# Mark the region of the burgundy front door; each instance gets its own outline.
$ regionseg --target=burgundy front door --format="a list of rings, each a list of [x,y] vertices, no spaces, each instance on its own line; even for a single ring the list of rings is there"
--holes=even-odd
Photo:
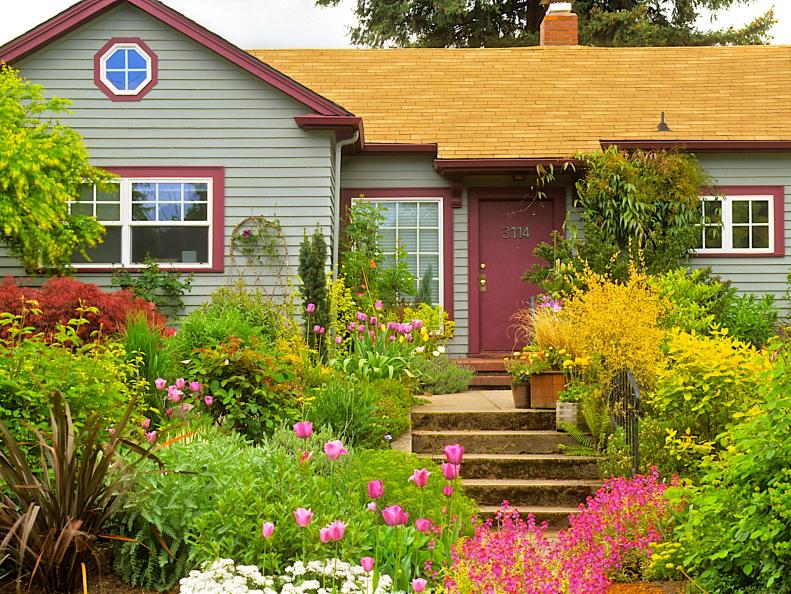
[[[471,295],[471,307],[477,302],[477,331],[479,352],[494,351],[510,351],[516,347],[511,317],[519,308],[528,306],[531,298],[539,292],[539,288],[521,280],[522,275],[535,264],[543,263],[532,253],[539,243],[548,241],[558,219],[558,209],[563,207],[561,198],[540,200],[512,199],[488,199],[483,193],[477,201],[477,229],[470,230],[478,236],[472,240],[471,258],[477,253],[477,262],[470,262],[470,290],[478,295]],[[471,352],[474,347],[475,337],[471,336]]]

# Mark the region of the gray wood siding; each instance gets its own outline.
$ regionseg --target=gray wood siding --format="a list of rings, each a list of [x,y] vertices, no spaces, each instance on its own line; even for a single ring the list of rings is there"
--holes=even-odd
[[[715,274],[732,281],[733,285],[740,293],[773,294],[778,300],[778,304],[786,316],[791,312],[791,304],[781,299],[787,287],[787,276],[791,267],[791,154],[783,153],[731,153],[726,154],[703,154],[698,156],[703,166],[714,179],[716,184],[724,186],[751,186],[772,185],[785,187],[784,231],[785,245],[785,257],[740,258],[714,257],[692,259],[691,265],[698,267],[709,266]]]
[[[304,233],[319,224],[329,236],[332,222],[332,139],[330,133],[308,134],[297,127],[292,117],[311,112],[294,100],[174,30],[133,7],[121,6],[86,24],[17,64],[26,77],[44,85],[47,95],[72,99],[72,116],[62,118],[84,136],[94,164],[101,166],[174,166],[209,165],[225,167],[225,274],[197,273],[187,303],[190,308],[204,301],[216,287],[234,282],[241,276],[251,285],[257,277],[254,270],[242,274],[231,265],[227,249],[233,228],[245,217],[256,215],[279,219],[284,227],[292,272],[296,272],[296,259]],[[111,102],[93,83],[93,56],[112,37],[141,37],[159,58],[159,82],[140,102]],[[0,275],[22,273],[10,257],[0,258]],[[105,286],[109,284],[109,275],[81,273],[78,278]],[[259,279],[271,290],[272,274],[263,274]]]

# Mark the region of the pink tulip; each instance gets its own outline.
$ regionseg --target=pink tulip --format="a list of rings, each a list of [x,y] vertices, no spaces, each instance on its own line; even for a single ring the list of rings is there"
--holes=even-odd
[[[181,406],[181,410],[186,413],[190,411],[193,407],[194,409],[194,405],[184,402]]]
[[[307,450],[300,455],[299,460],[298,460],[300,465],[304,464],[310,461],[314,452]]]
[[[164,390],[167,384],[166,380],[162,378],[157,378],[155,381],[155,385],[158,390]]]
[[[413,591],[417,594],[421,593],[425,590],[427,583],[426,579],[420,578],[414,578],[411,583]]]
[[[442,471],[444,476],[447,480],[451,481],[459,477],[459,465],[448,463],[442,463]]]
[[[206,395],[203,400],[206,406],[211,406],[213,403],[213,397],[210,395]]]
[[[415,469],[412,476],[409,477],[408,481],[413,481],[418,488],[423,488],[427,485],[429,477],[431,473],[425,468],[419,470]]]
[[[141,423],[141,427],[146,430],[149,429],[149,428],[151,424],[151,419],[149,418],[145,418]]]
[[[175,387],[179,390],[183,390],[186,384],[186,382],[184,378],[177,378],[175,381]]]
[[[293,513],[295,520],[297,524],[300,528],[305,528],[311,521],[313,516],[313,512],[309,509],[301,508],[297,508]]]
[[[370,499],[377,499],[382,497],[384,493],[383,483],[382,480],[377,480],[373,481],[369,481],[368,486],[368,495]]]
[[[173,414],[173,410],[172,408],[168,408],[165,410],[165,414],[169,417],[171,417]]]
[[[340,456],[348,454],[348,452],[340,440],[334,440],[336,441],[331,441],[324,444],[324,450],[326,455],[328,459],[333,460],[337,460]]]
[[[448,462],[459,466],[462,462],[464,451],[464,445],[454,444],[445,446],[444,451],[445,456]]]
[[[264,522],[262,526],[262,534],[263,538],[268,539],[273,536],[275,525],[271,522]]]
[[[450,485],[445,485],[443,488],[443,495],[446,497],[450,498],[453,494],[453,487]]]
[[[335,341],[336,344],[340,345],[342,342],[342,338],[340,336],[336,336]]]
[[[416,319],[412,321],[413,328],[416,330],[420,329],[423,325],[423,321],[418,319]]]
[[[399,505],[395,505],[384,508],[381,513],[385,523],[389,526],[405,525],[408,521],[408,515]]]
[[[342,539],[345,533],[346,526],[341,520],[336,520],[330,524],[328,528],[331,534],[332,540],[337,541]]]
[[[307,439],[311,437],[313,433],[313,427],[312,422],[308,421],[303,421],[297,423],[293,425],[294,432],[298,438],[303,439]]]
[[[375,327],[377,325],[378,319],[376,316],[371,316],[370,320],[369,321],[370,325]]]
[[[320,536],[320,541],[325,544],[331,542],[332,540],[331,532],[330,528],[321,528],[319,532]]]
[[[427,532],[432,529],[433,525],[430,519],[420,518],[414,521],[415,527],[418,531],[423,533]]]
[[[110,436],[115,436],[117,432],[117,431],[115,428],[111,427],[107,429],[107,433],[108,432]]]
[[[373,558],[369,557],[363,557],[360,561],[361,566],[366,573],[370,573],[373,569],[375,562]]]
[[[180,401],[183,392],[174,385],[168,387],[167,391],[168,399],[172,401],[172,402],[176,402]]]
[[[368,511],[373,513],[377,511],[377,506],[376,502],[372,502],[374,501],[367,503],[367,507]]]
[[[314,325],[313,330],[313,331],[315,334],[319,334],[321,331],[321,326],[319,325]]]
[[[189,384],[189,390],[194,393],[200,392],[202,388],[202,386],[200,382],[196,381],[191,381]]]
[[[374,308],[377,310],[381,310],[383,308],[383,304],[382,300],[376,300],[374,304]]]
[[[306,312],[309,314],[315,313],[316,307],[314,303],[308,303],[306,307]]]
[[[156,431],[150,431],[145,434],[146,438],[149,442],[153,444],[156,441],[157,433]]]

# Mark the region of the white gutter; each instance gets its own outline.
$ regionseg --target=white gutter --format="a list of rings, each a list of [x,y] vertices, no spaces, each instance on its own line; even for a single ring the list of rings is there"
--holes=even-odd
[[[335,145],[335,184],[333,202],[334,209],[333,214],[332,262],[332,273],[333,279],[337,279],[339,266],[340,217],[341,211],[341,169],[342,151],[343,147],[356,143],[360,136],[359,130],[356,130],[351,138],[338,141]]]

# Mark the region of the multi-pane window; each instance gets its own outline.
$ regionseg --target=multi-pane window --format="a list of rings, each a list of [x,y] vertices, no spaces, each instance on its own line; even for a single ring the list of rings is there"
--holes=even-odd
[[[152,79],[152,58],[140,45],[133,43],[116,43],[108,49],[100,59],[100,79],[114,95],[137,95]]]
[[[424,277],[428,277],[432,302],[436,304],[441,304],[443,278],[441,266],[442,262],[442,233],[441,200],[433,198],[412,199],[366,200],[377,204],[384,215],[385,220],[379,231],[379,242],[384,254],[390,257],[395,257],[399,246],[404,250],[409,271],[416,277],[416,283],[420,283]]]
[[[202,266],[211,266],[212,224],[212,179],[123,179],[115,184],[112,192],[104,192],[93,186],[82,186],[79,199],[70,205],[72,213],[95,216],[108,229],[104,242],[88,252],[89,260],[76,254],[73,261],[77,267],[88,264],[133,266],[143,264],[147,256],[163,264],[180,264]]]
[[[774,197],[770,195],[705,196],[701,201],[703,215],[700,240],[697,252],[702,254],[733,253],[753,252],[758,253],[772,253],[774,249]]]

